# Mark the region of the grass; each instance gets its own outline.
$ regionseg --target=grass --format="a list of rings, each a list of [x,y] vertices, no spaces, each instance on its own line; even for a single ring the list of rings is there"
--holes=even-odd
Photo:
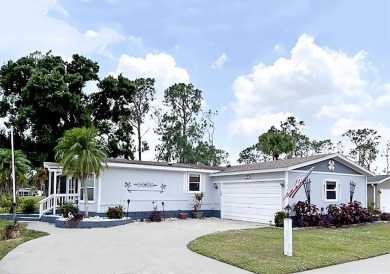
[[[290,273],[303,271],[380,255],[390,253],[390,224],[384,223],[377,223],[353,227],[332,229],[302,229],[293,231],[293,257],[283,256],[283,230],[274,228],[260,228],[221,232],[203,236],[189,243],[188,248],[193,251],[211,258],[257,273]]]
[[[0,260],[5,256],[13,249],[19,245],[25,242],[30,240],[48,235],[48,233],[39,231],[31,230],[30,230],[26,228],[26,224],[19,224],[22,226],[21,237],[17,239],[8,240],[4,240],[0,239]],[[0,230],[2,231],[7,224],[10,224],[13,223],[6,220],[0,220]]]

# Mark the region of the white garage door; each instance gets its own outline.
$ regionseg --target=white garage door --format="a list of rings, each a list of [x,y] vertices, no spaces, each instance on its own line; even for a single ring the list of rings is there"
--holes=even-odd
[[[380,200],[380,210],[384,212],[390,212],[390,189],[381,189]]]
[[[247,221],[263,223],[269,224],[269,220],[273,222],[275,212],[282,210],[281,203],[281,187],[280,185],[281,181],[268,182],[254,182],[232,183],[222,183],[222,210],[221,214],[223,219],[227,219]]]

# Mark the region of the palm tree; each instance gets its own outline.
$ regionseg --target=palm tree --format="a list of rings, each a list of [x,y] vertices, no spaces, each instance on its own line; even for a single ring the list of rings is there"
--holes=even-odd
[[[0,149],[0,184],[2,192],[9,193],[11,192],[12,168],[12,153],[11,149]],[[18,150],[14,151],[15,181],[17,185],[26,181],[26,175],[31,169],[31,164],[24,153],[21,151]]]
[[[280,154],[284,153],[288,153],[293,151],[295,146],[291,137],[284,133],[277,130],[271,128],[269,131],[259,136],[259,140],[258,145],[261,151],[268,155],[272,156],[273,160],[274,161],[279,159]]]
[[[66,131],[63,137],[59,139],[57,146],[54,148],[56,160],[63,166],[63,174],[68,175],[72,175],[76,180],[80,180],[83,189],[84,211],[85,217],[88,217],[88,196],[86,184],[86,179],[90,176],[94,176],[98,177],[103,170],[107,165],[106,161],[108,156],[107,151],[107,147],[97,140],[97,130],[93,127],[89,128],[83,127],[81,128],[75,128]]]
[[[31,179],[33,184],[37,189],[41,189],[41,186],[45,184],[45,183],[48,178],[47,170],[43,167],[39,167],[35,169],[35,173],[32,177],[32,179]]]

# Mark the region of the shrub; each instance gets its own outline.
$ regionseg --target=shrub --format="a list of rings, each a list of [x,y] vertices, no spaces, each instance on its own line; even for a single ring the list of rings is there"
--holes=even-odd
[[[37,208],[37,206],[34,200],[32,199],[28,199],[24,201],[22,205],[22,212],[26,214],[29,214],[34,213]]]
[[[381,213],[380,216],[380,220],[383,221],[390,221],[390,213]]]
[[[124,217],[125,213],[122,206],[118,206],[116,207],[109,207],[106,213],[107,218],[110,219],[122,219]]]
[[[73,216],[77,215],[79,211],[78,207],[76,207],[72,202],[69,202],[62,204],[59,208],[60,211],[63,216],[63,217],[68,218],[70,212]]]
[[[287,214],[283,211],[279,211],[275,213],[274,218],[274,222],[276,227],[283,227],[284,225],[284,220],[287,216]]]
[[[293,211],[296,217],[297,215],[297,220],[299,225],[304,227],[315,226],[321,226],[322,224],[322,218],[317,207],[313,204],[308,203],[310,202],[304,202],[300,201],[294,205],[293,210]]]
[[[372,217],[369,213],[368,209],[362,207],[360,202],[355,201],[348,204],[343,204],[337,205],[333,204],[328,206],[327,209],[329,220],[330,225],[333,225],[337,227],[344,225],[354,224],[366,222],[372,222]]]
[[[161,222],[162,218],[162,214],[158,209],[157,204],[155,207],[154,205],[154,201],[153,204],[153,210],[150,215],[148,219],[149,222]]]
[[[84,216],[83,214],[79,214],[77,213],[73,215],[73,213],[72,213],[70,218],[68,219],[68,223],[70,227],[76,227],[79,222],[83,220]]]
[[[12,207],[13,201],[13,196],[9,194],[3,194],[1,198],[0,205],[5,211],[11,214],[13,213],[13,205]],[[17,205],[21,204],[21,200],[19,196],[16,196],[16,203]]]

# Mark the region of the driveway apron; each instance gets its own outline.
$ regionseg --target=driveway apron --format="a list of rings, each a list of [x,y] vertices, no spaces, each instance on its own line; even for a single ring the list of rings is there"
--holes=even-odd
[[[214,219],[197,220],[187,219],[188,220],[167,221],[159,223],[136,223],[110,228],[78,229],[65,229],[57,228],[50,224],[38,222],[29,224],[29,228],[48,232],[50,235],[24,243],[12,251],[0,261],[0,273],[147,273],[211,273],[238,274],[251,273],[232,266],[197,254],[186,248],[188,242],[202,235],[220,231],[251,228],[259,225],[254,223]]]

